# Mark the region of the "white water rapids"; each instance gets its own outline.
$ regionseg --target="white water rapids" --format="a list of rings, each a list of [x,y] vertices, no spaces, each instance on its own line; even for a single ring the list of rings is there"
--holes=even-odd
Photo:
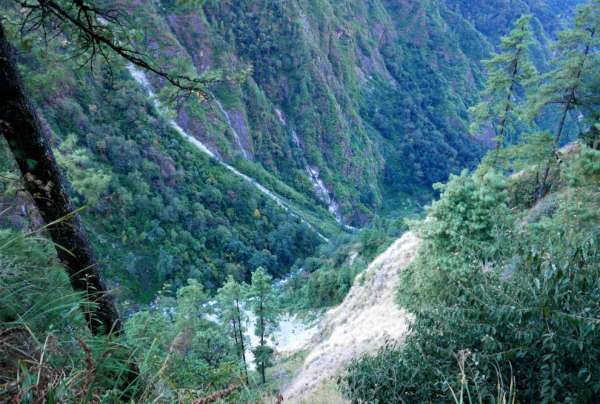
[[[309,177],[318,196],[328,205],[328,209],[331,214],[333,214],[338,222],[341,223],[343,218],[342,217],[339,205],[333,198],[325,186],[320,176],[319,168],[310,165],[306,165],[306,169],[309,175]]]
[[[266,344],[272,348],[279,354],[285,355],[296,352],[306,347],[319,330],[318,319],[314,319],[311,321],[304,320],[293,314],[285,312],[280,314],[277,318],[275,328],[271,334],[266,340]],[[257,318],[250,308],[246,306],[242,308],[242,323],[245,347],[245,357],[247,366],[251,370],[256,370],[255,358],[252,350],[260,345],[260,339],[255,333],[257,322]],[[210,314],[205,314],[205,319],[217,324],[221,324],[219,317],[214,311],[218,304],[217,300],[211,300],[203,306],[208,309]],[[277,289],[287,282],[295,274],[291,274],[275,283]],[[162,312],[165,317],[175,315],[175,308]]]
[[[273,201],[283,209],[304,223],[318,235],[323,241],[327,242],[330,240],[317,230],[313,225],[303,218],[301,213],[296,211],[280,196],[269,190],[252,178],[236,169],[222,160],[205,145],[199,140],[185,131],[173,118],[168,120],[171,127],[190,143],[202,152],[210,156],[235,175],[249,183]],[[156,109],[163,115],[168,111],[166,107],[161,104],[156,95],[151,84],[143,71],[133,65],[129,64],[127,69],[136,82],[143,88],[151,99]],[[229,124],[231,123],[228,114],[223,110]],[[236,137],[237,132],[234,131]],[[241,150],[244,150],[242,146]]]
[[[306,347],[319,330],[318,320],[306,321],[293,314],[287,313],[282,313],[277,317],[275,328],[266,340],[266,344],[279,354],[286,355],[296,352]],[[246,364],[249,370],[256,370],[256,365],[253,350],[260,345],[260,339],[255,332],[257,323],[257,319],[253,312],[247,307],[242,307],[242,323],[244,339]],[[203,314],[204,319],[219,325],[224,325],[215,310],[218,304],[217,300],[211,300],[202,305],[207,311]],[[177,312],[175,306],[162,308],[161,313],[166,319],[173,319]],[[156,301],[150,303],[150,309],[153,310],[157,309]],[[281,284],[281,280],[277,283]]]

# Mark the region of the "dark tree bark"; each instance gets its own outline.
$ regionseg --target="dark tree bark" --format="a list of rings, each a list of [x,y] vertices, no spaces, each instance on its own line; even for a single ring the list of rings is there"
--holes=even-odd
[[[240,344],[241,352],[241,358],[243,362],[245,378],[247,385],[248,383],[248,375],[244,341],[243,328],[241,322],[242,315],[240,307],[240,302],[236,298],[235,305],[236,303],[237,321],[238,327],[237,327]]]
[[[518,72],[519,64],[519,57],[521,53],[521,47],[517,51],[513,60],[513,68],[511,74],[511,82],[506,99],[506,107],[503,115],[499,123],[500,127],[500,132],[499,136],[500,141],[496,145],[496,152],[503,146],[504,141],[504,137],[506,130],[506,125],[507,115],[511,112],[512,108],[511,102],[515,84]]]
[[[63,179],[50,147],[48,136],[43,130],[38,115],[25,93],[24,87],[18,71],[13,49],[6,37],[3,27],[0,22],[0,132],[6,139],[22,174],[25,188],[31,195],[36,206],[47,225],[50,236],[56,247],[58,257],[67,270],[73,288],[84,293],[89,306],[84,309],[84,314],[90,330],[97,335],[117,333],[121,330],[121,323],[114,302],[101,278],[99,265],[94,257],[90,243],[82,226],[78,215],[73,213],[69,197],[65,189]]]

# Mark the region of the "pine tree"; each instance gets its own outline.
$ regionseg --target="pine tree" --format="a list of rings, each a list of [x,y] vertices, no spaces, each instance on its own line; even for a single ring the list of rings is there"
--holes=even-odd
[[[187,324],[196,323],[202,320],[207,311],[204,306],[208,299],[202,285],[196,279],[188,279],[188,284],[182,287],[177,290],[177,312],[175,318],[175,322],[178,324]]]
[[[270,366],[273,353],[273,349],[267,345],[267,340],[275,329],[277,316],[275,304],[275,298],[272,287],[272,277],[266,272],[264,268],[259,267],[252,275],[251,283],[249,293],[252,305],[252,311],[256,317],[255,335],[259,338],[259,346],[253,350],[257,367],[260,372],[263,385],[266,381],[265,372],[266,367]]]
[[[233,342],[238,355],[242,362],[246,381],[248,381],[247,365],[245,351],[246,347],[245,338],[245,330],[246,316],[242,309],[242,297],[243,293],[241,285],[235,281],[233,277],[229,276],[228,280],[218,291],[217,297],[219,305],[219,317],[222,323],[229,325]]]
[[[532,119],[538,116],[547,106],[560,106],[560,118],[554,133],[554,137],[552,153],[547,162],[536,195],[536,199],[540,199],[547,191],[547,184],[550,168],[564,132],[567,119],[574,111],[577,117],[577,113],[589,100],[585,96],[586,80],[597,73],[599,66],[598,44],[599,45],[597,32],[600,24],[600,0],[593,0],[590,4],[578,10],[574,28],[559,33],[558,42],[554,45],[556,57],[553,61],[554,68],[541,78],[541,84],[538,91],[531,97],[531,101],[529,114]]]
[[[202,285],[196,279],[188,279],[188,284],[177,291],[176,308],[174,323],[175,338],[171,345],[171,349],[179,352],[179,358],[182,362],[180,366],[193,366],[199,360],[203,361],[211,367],[216,367],[222,362],[230,358],[230,346],[222,327],[218,326],[211,318],[214,314],[210,304],[208,304],[208,297]]]
[[[506,36],[501,39],[502,52],[493,55],[491,59],[484,61],[488,74],[486,86],[482,94],[483,100],[471,109],[475,119],[471,127],[471,132],[477,132],[482,125],[489,125],[493,127],[496,137],[496,150],[500,149],[507,140],[514,135],[515,125],[520,121],[517,113],[520,105],[519,101],[529,83],[538,75],[530,59],[529,50],[533,43],[530,22],[532,18],[529,14],[518,19],[513,30]]]

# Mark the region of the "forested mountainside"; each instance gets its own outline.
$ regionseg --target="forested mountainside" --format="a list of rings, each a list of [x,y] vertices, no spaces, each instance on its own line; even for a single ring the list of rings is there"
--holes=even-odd
[[[164,79],[147,73],[148,89],[138,83],[120,62],[96,65],[93,74],[68,57],[69,43],[63,40],[45,46],[34,34],[20,43],[19,66],[53,140],[60,163],[67,172],[76,205],[88,206],[82,213],[111,280],[124,286],[123,293],[147,300],[167,281],[176,289],[190,277],[200,278],[207,288],[215,289],[229,274],[247,279],[251,271],[261,265],[276,277],[289,271],[296,259],[312,255],[323,238],[337,235],[342,229],[337,223],[364,226],[380,212],[412,213],[433,196],[430,185],[465,167],[473,166],[482,154],[482,140],[467,135],[467,108],[475,102],[483,81],[481,63],[518,15],[533,11],[536,35],[540,42],[539,64],[545,63],[547,42],[576,2],[557,4],[531,1],[508,7],[496,4],[468,8],[469,1],[414,1],[391,2],[375,1],[295,1],[115,2],[115,6],[128,16],[140,48],[164,65],[186,71],[244,77],[213,86],[214,100],[201,102],[195,97],[177,99],[170,112],[157,109],[147,92],[163,89]],[[281,203],[196,149],[177,133],[182,129],[205,145],[220,160],[225,161],[286,201],[293,211],[281,209]],[[5,0],[3,8],[14,21],[24,12]],[[11,172],[10,158],[3,158],[4,171]],[[4,195],[4,202],[10,205],[13,199]]]
[[[140,1],[0,0],[0,359],[0,402],[277,402],[299,400],[311,389],[309,402],[596,402],[600,388],[599,275],[600,107],[600,0],[577,1],[357,0],[222,1],[214,0]]]
[[[481,154],[478,141],[465,136],[467,109],[476,98],[482,79],[480,61],[488,55],[499,38],[519,15],[530,12],[539,14],[537,30],[543,48],[573,3],[547,6],[524,2],[515,7],[491,7],[473,12],[460,2],[418,1],[395,2],[377,1],[212,2],[207,1],[201,9],[165,3],[162,11],[172,32],[200,71],[215,67],[252,65],[253,69],[250,79],[240,86],[222,88],[216,94],[233,117],[241,143],[232,145],[237,154],[257,161],[297,190],[338,204],[343,220],[353,225],[365,225],[391,195],[401,205],[410,207],[412,201],[428,201],[430,185],[447,177],[448,173],[474,163]],[[308,180],[312,177],[322,180],[324,187],[313,186]],[[546,59],[541,49],[540,63]],[[157,39],[149,35],[149,44]]]

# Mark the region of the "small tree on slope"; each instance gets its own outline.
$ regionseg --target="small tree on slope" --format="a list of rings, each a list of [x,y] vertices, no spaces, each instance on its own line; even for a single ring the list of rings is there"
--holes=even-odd
[[[262,383],[266,382],[265,371],[266,367],[270,366],[273,353],[273,349],[267,345],[267,340],[274,330],[276,326],[277,315],[275,304],[275,298],[272,286],[272,277],[266,272],[264,268],[260,267],[252,274],[252,278],[249,293],[249,297],[251,300],[252,311],[256,317],[255,335],[259,338],[259,345],[253,351],[257,367],[261,375]]]
[[[574,28],[560,33],[558,41],[555,45],[556,56],[553,61],[554,69],[542,77],[539,89],[531,98],[529,114],[533,120],[548,106],[559,106],[560,110],[559,119],[554,135],[552,154],[548,159],[542,175],[541,183],[536,191],[536,199],[540,199],[547,191],[547,185],[549,173],[553,160],[562,138],[569,115],[583,107],[588,107],[597,108],[597,95],[590,96],[586,90],[589,84],[598,73],[600,60],[598,50],[599,45],[598,30],[600,26],[600,0],[592,0],[587,6],[580,9],[577,15]],[[580,118],[575,117],[576,122]]]
[[[506,36],[501,39],[502,52],[493,55],[491,59],[484,61],[488,74],[488,79],[482,95],[484,100],[471,109],[475,118],[470,131],[475,132],[484,124],[489,124],[493,126],[496,137],[496,150],[500,149],[514,134],[515,126],[519,121],[518,113],[520,96],[524,95],[525,89],[538,74],[530,59],[529,49],[533,43],[530,24],[531,16],[527,15],[518,19],[513,30]]]
[[[248,381],[247,366],[245,351],[246,347],[245,336],[245,328],[246,316],[242,310],[242,289],[240,284],[236,282],[232,276],[230,276],[222,288],[219,289],[217,298],[219,303],[219,316],[222,324],[227,324],[230,328],[232,340],[237,353],[242,363],[246,382]]]

